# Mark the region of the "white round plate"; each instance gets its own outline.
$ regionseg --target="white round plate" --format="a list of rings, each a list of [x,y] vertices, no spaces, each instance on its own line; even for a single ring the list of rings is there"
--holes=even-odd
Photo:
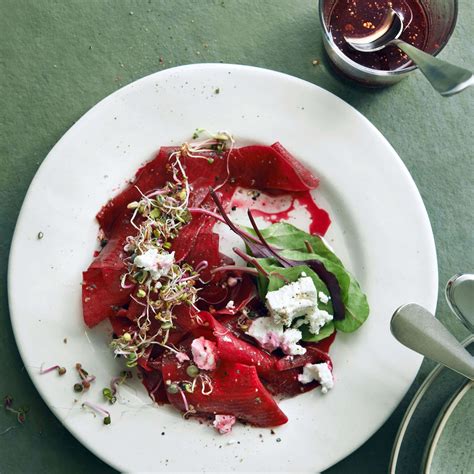
[[[406,393],[421,363],[421,357],[399,345],[390,335],[389,320],[394,310],[403,303],[416,302],[434,312],[437,292],[437,266],[433,236],[423,202],[409,173],[391,146],[369,121],[342,100],[315,85],[284,74],[246,66],[203,64],[165,70],[144,78],[112,94],[89,111],[58,142],[40,168],[29,189],[16,228],[9,263],[9,297],[13,330],[26,368],[45,402],[73,435],[100,458],[120,471],[281,471],[316,472],[331,466],[365,442],[385,421]],[[112,425],[106,426],[80,405],[84,399],[103,404],[100,391],[121,368],[120,361],[114,360],[107,346],[111,334],[107,324],[86,332],[81,315],[81,273],[91,261],[98,229],[94,216],[98,210],[161,145],[182,144],[197,127],[231,131],[240,143],[270,144],[278,140],[322,179],[314,195],[318,203],[328,210],[333,220],[327,238],[367,293],[372,312],[366,324],[354,334],[339,334],[332,350],[336,381],[335,389],[324,396],[317,390],[280,403],[290,420],[272,435],[269,430],[236,425],[231,435],[221,436],[204,424],[184,420],[173,408],[153,406],[138,381],[120,389],[120,401],[111,407]],[[79,397],[71,390],[78,377],[73,367],[77,361],[98,378],[90,392]],[[67,366],[68,373],[60,378],[55,372],[39,375],[40,364]]]

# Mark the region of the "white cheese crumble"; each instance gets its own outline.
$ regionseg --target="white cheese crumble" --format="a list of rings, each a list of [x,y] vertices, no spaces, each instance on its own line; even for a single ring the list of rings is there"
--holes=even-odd
[[[141,255],[136,256],[133,262],[137,267],[149,272],[152,279],[157,280],[163,276],[168,274],[174,262],[174,252],[170,253],[159,253],[158,250],[153,248],[148,250]]]
[[[271,352],[280,347],[286,355],[301,355],[307,352],[305,348],[297,344],[301,340],[302,336],[301,331],[294,329],[288,329],[284,330],[284,326],[281,324],[276,324],[272,317],[261,317],[253,321],[247,333],[258,341],[263,348]]]
[[[235,304],[233,300],[229,300],[227,304],[226,305],[226,309],[234,310],[235,308]]]
[[[320,363],[316,364],[306,364],[303,369],[303,373],[298,376],[298,380],[303,384],[311,383],[313,380],[319,382],[321,386],[321,392],[325,394],[334,387],[334,379],[331,371],[327,363]]]
[[[208,340],[203,337],[200,337],[193,340],[191,344],[191,349],[194,362],[199,369],[206,370],[212,370],[216,369],[217,361],[217,345],[215,342]]]
[[[298,327],[304,324],[308,324],[308,328],[311,333],[315,335],[318,335],[322,327],[327,323],[333,320],[333,316],[326,311],[325,310],[321,310],[316,306],[314,310],[303,318],[298,319],[296,323],[295,327]]]
[[[282,337],[280,341],[280,346],[284,353],[288,355],[301,355],[307,352],[305,348],[297,344],[302,338],[302,333],[297,329],[288,329],[284,331],[284,332]]]
[[[286,326],[290,326],[294,319],[312,312],[315,309],[317,301],[317,291],[311,277],[301,277],[295,282],[289,283],[277,290],[268,292],[266,296],[266,304],[276,324],[282,324]]]
[[[236,422],[236,417],[232,415],[220,415],[216,414],[215,416],[215,420],[213,422],[213,426],[214,426],[216,430],[218,430],[220,434],[226,434],[231,432],[232,431],[232,427]]]
[[[324,304],[327,304],[329,302],[330,298],[330,297],[321,291],[319,291],[318,296],[319,300]]]

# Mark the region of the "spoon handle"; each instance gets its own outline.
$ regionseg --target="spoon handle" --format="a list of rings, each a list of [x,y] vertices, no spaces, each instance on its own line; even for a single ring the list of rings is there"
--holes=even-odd
[[[390,42],[408,55],[412,61],[413,61],[435,89],[443,96],[449,96],[460,92],[469,86],[474,84],[473,73],[468,70],[451,64],[422,51],[415,47],[403,41],[397,39]]]
[[[391,331],[395,338],[404,345],[413,350],[435,361],[440,363],[465,376],[474,381],[474,358],[448,330],[427,310],[421,306],[413,303],[402,306],[395,311],[391,321]]]

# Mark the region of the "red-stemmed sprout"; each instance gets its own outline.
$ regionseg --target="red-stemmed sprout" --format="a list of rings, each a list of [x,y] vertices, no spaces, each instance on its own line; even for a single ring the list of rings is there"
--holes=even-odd
[[[81,392],[84,390],[88,390],[90,387],[91,382],[92,382],[97,378],[93,375],[91,375],[84,369],[80,363],[76,363],[76,364],[75,368],[78,373],[81,380],[81,383],[76,383],[74,386],[74,391],[77,392]]]
[[[66,372],[66,368],[58,365],[55,365],[45,369],[44,370],[41,366],[40,373],[41,375],[46,374],[55,370],[59,373],[57,374],[61,376],[64,375]]]
[[[129,371],[122,371],[120,376],[112,378],[110,384],[110,388],[106,387],[101,391],[104,397],[110,404],[114,404],[117,400],[116,396],[118,389],[118,387],[124,383],[126,379],[132,378],[132,373]]]
[[[25,423],[26,418],[26,414],[29,410],[29,409],[25,407],[21,407],[17,409],[13,409],[13,399],[11,396],[7,395],[8,396],[5,396],[3,401],[4,407],[5,410],[14,413],[17,417],[17,421],[21,424]]]
[[[103,408],[98,405],[94,404],[91,403],[86,401],[86,402],[82,403],[82,407],[91,409],[94,412],[98,414],[103,416],[103,423],[108,426],[111,422],[111,417],[109,412]]]

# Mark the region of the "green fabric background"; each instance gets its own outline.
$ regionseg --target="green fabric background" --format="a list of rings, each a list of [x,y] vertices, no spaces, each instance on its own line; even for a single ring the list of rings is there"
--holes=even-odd
[[[67,0],[0,0],[0,357],[1,363],[0,396],[11,394],[18,405],[27,405],[30,409],[26,423],[18,426],[11,414],[0,410],[0,472],[106,472],[110,470],[77,442],[53,416],[38,395],[22,366],[13,337],[9,319],[6,284],[8,253],[16,219],[29,184],[40,164],[54,144],[79,117],[101,99],[126,84],[153,72],[177,65],[200,62],[224,62],[254,65],[288,73],[317,84],[344,99],[368,117],[393,145],[412,174],[424,199],[433,226],[439,259],[440,292],[438,317],[460,338],[468,333],[449,312],[441,292],[447,279],[458,271],[474,271],[474,222],[473,107],[474,88],[449,99],[439,97],[418,72],[392,88],[377,90],[365,89],[334,76],[323,53],[316,1],[300,0],[168,0],[159,1]],[[383,427],[361,448],[327,472],[333,473],[373,473],[386,471],[393,440],[408,400],[433,364],[426,362],[405,400]],[[465,67],[474,68],[474,8],[471,0],[461,0],[458,24],[450,43],[440,56]],[[30,283],[25,272],[25,292]],[[311,64],[314,59],[320,60],[319,66]]]

